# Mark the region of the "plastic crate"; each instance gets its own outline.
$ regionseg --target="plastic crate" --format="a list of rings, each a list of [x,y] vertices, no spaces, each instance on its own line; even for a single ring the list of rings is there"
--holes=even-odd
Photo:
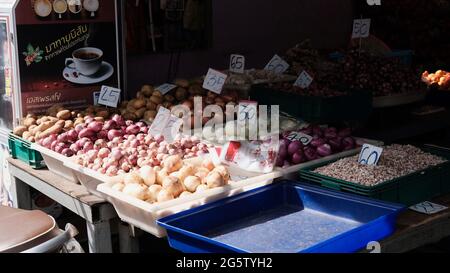
[[[443,194],[450,193],[450,180],[448,179],[450,174],[450,161],[422,170],[373,186],[367,186],[322,175],[312,172],[317,168],[331,163],[324,163],[309,167],[300,171],[300,177],[312,183],[318,184],[325,187],[345,192],[349,192],[377,199],[399,203],[407,205],[413,205],[429,199]],[[450,151],[438,148],[424,147],[423,150],[430,153],[450,160]]]
[[[41,169],[46,167],[45,163],[41,154],[37,151],[31,148],[32,143],[21,138],[11,133],[8,136],[8,142],[9,148],[12,158],[21,160],[29,165],[34,169]]]
[[[327,98],[316,96],[305,96],[293,93],[284,92],[281,90],[275,90],[266,85],[257,85],[252,88],[250,95],[251,99],[258,101],[259,104],[266,105],[280,105],[286,113],[310,122],[325,123],[329,122],[356,121],[364,120],[369,117],[372,110],[372,97],[370,92],[364,91],[347,91],[345,95]]]
[[[171,247],[187,253],[226,253],[231,252],[264,253],[334,253],[355,252],[366,247],[369,242],[381,240],[392,234],[395,230],[397,216],[404,207],[400,205],[388,203],[326,189],[297,182],[283,181],[272,185],[266,186],[193,209],[160,219],[158,224],[166,228]]]

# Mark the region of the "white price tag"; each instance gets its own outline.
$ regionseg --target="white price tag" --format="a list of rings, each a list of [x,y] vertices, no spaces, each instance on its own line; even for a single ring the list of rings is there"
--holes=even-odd
[[[429,201],[425,201],[425,202],[420,203],[409,207],[410,209],[420,213],[428,214],[428,215],[437,213],[444,210],[448,209],[448,207],[430,202]]]
[[[247,121],[252,122],[256,122],[257,120],[257,105],[258,103],[254,101],[240,101],[239,103],[238,120],[239,122],[243,122],[244,123]]]
[[[299,87],[303,89],[305,89],[309,87],[313,81],[313,79],[306,71],[302,71],[302,72],[297,79],[293,85]]]
[[[121,90],[119,89],[107,86],[102,86],[98,101],[98,104],[107,106],[114,107],[116,108],[120,99],[120,96]]]
[[[353,25],[352,38],[365,38],[369,36],[370,32],[371,19],[356,19],[353,21]]]
[[[177,85],[166,83],[161,85],[157,87],[156,86],[156,91],[157,90],[163,95],[167,94],[169,92],[177,87]]]
[[[207,74],[203,83],[203,88],[211,91],[218,94],[221,94],[223,86],[227,77],[227,75],[216,70],[210,68]]]
[[[306,146],[307,145],[312,141],[313,137],[303,133],[299,132],[291,132],[286,138],[290,140],[291,141],[300,141],[302,144]]]
[[[244,73],[245,65],[245,57],[241,55],[233,54],[232,54],[230,58],[230,63],[229,70],[232,72],[236,73],[240,73],[240,74]]]
[[[183,120],[171,114],[170,110],[160,106],[158,113],[149,129],[149,134],[156,135],[160,134],[164,136],[165,141],[170,143],[174,141],[175,136],[179,133],[180,128],[183,124]]]
[[[100,96],[100,92],[93,92],[93,103],[94,105],[98,105],[98,101]]]
[[[280,57],[277,55],[275,55],[269,62],[264,69],[264,70],[271,71],[277,74],[282,74],[289,68],[289,64]]]
[[[358,160],[359,163],[365,165],[377,165],[383,151],[383,148],[378,147],[368,144],[364,144],[362,147]]]

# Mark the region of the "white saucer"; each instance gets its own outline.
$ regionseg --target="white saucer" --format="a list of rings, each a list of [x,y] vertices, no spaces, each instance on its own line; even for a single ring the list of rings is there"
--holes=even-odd
[[[67,67],[63,70],[63,76],[67,81],[78,84],[93,84],[101,82],[106,80],[112,76],[114,72],[114,69],[112,65],[107,62],[103,61],[101,67],[99,71],[93,75],[89,76],[87,76],[80,74],[77,70],[73,68]],[[73,72],[77,72],[78,77],[74,76]]]

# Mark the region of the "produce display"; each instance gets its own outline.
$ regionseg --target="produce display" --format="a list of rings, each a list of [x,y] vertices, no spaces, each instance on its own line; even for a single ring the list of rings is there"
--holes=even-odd
[[[243,74],[239,74],[226,71],[228,76],[226,80],[225,85],[233,86],[248,85],[259,84],[263,83],[276,82],[289,81],[296,80],[291,75],[279,74],[267,70],[261,69],[248,69],[250,70],[245,70]]]
[[[210,189],[224,186],[228,184],[230,180],[230,175],[226,167],[221,165],[215,166],[209,159],[205,159],[199,166],[185,162],[179,155],[171,155],[164,159],[160,166],[153,167],[147,166],[142,167],[139,171],[134,171],[120,177],[117,182],[112,188],[131,196],[149,203],[154,203],[168,201],[177,198],[183,197]]]
[[[386,146],[377,165],[364,165],[358,163],[358,155],[342,159],[328,165],[316,169],[314,172],[323,175],[367,186],[374,186],[384,182],[410,174],[417,171],[423,170],[429,167],[438,165],[447,161],[440,157],[427,153],[416,147],[409,145],[403,145],[393,144],[395,145]]]
[[[297,131],[291,131],[283,133],[280,137],[280,146],[276,163],[276,167],[286,167],[303,163],[344,151],[350,150],[356,148],[356,141],[351,135],[352,132],[350,128],[346,128],[338,129],[334,127],[327,127],[327,128],[316,125],[312,125]],[[312,141],[305,146],[302,142],[291,137],[293,133],[302,133],[313,137]]]
[[[285,92],[297,94],[303,96],[321,97],[326,98],[341,96],[347,95],[346,93],[335,89],[329,86],[324,85],[317,82],[312,82],[308,88],[303,89],[290,83],[277,83],[269,84],[268,87],[281,92]]]
[[[413,92],[417,92],[421,90],[420,83],[420,78],[418,74],[409,67],[401,63],[398,58],[394,58],[372,55],[367,52],[356,49],[352,49],[346,53],[343,59],[339,61],[342,65],[340,76],[342,84],[356,90],[371,90],[374,97],[408,93]]]
[[[129,101],[122,102],[120,106],[120,114],[127,120],[131,120],[135,121],[142,120],[151,123],[156,116],[160,106],[170,109],[176,105],[184,105],[190,108],[193,115],[194,107],[194,98],[200,95],[203,99],[202,111],[206,106],[216,104],[224,110],[227,104],[236,105],[238,100],[238,96],[237,92],[231,91],[227,91],[220,95],[206,90],[202,88],[202,84],[195,81],[190,82],[189,80],[179,79],[174,82],[178,87],[164,95],[163,95],[151,85],[143,85],[141,89],[137,94],[135,98]],[[204,118],[203,124],[207,122],[208,118]],[[193,116],[192,118],[192,125],[193,123]]]
[[[145,166],[159,166],[163,160],[172,155],[177,155],[181,158],[191,158],[208,152],[208,145],[200,142],[198,138],[194,136],[184,136],[178,135],[173,143],[169,143],[164,140],[164,136],[160,135],[155,136],[145,133],[146,126],[138,122],[127,127],[135,131],[121,131],[117,129],[111,129],[108,134],[111,136],[107,139],[98,139],[94,142],[82,138],[80,141],[86,141],[83,146],[90,146],[90,149],[82,153],[76,160],[78,164],[109,176],[113,176],[130,172],[135,171]]]
[[[438,70],[434,73],[430,73],[427,71],[423,72],[422,77],[422,81],[426,83],[427,85],[432,86],[437,86],[439,90],[450,90],[450,72],[445,71],[441,70]]]

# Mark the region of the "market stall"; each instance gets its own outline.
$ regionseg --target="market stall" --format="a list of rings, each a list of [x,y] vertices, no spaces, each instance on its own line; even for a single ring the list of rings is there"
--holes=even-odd
[[[340,47],[319,50],[310,39],[304,39],[286,50],[274,50],[264,66],[250,67],[243,53],[226,55],[226,66],[213,65],[196,76],[178,76],[153,82],[141,82],[138,90],[129,90],[123,79],[119,25],[123,25],[118,2],[76,1],[64,9],[65,1],[47,1],[14,1],[7,8],[18,38],[6,43],[13,46],[10,64],[5,64],[5,77],[12,73],[13,86],[6,77],[2,103],[7,102],[11,110],[0,116],[6,123],[0,123],[9,150],[0,154],[5,170],[9,170],[10,191],[0,190],[17,207],[31,209],[30,189],[40,192],[70,211],[84,218],[89,252],[113,252],[113,236],[119,235],[120,252],[138,251],[139,232],[159,238],[178,251],[189,253],[263,253],[398,252],[407,251],[449,236],[448,210],[450,189],[450,150],[445,142],[436,142],[435,134],[445,135],[450,128],[447,105],[433,103],[442,100],[449,88],[450,73],[443,70],[428,72],[417,65],[413,49],[393,50],[370,31],[370,19],[354,19],[350,42]],[[166,24],[153,21],[152,1],[136,1],[136,7],[148,3],[153,52],[159,44],[170,49],[173,32],[167,31],[156,36],[154,26]],[[208,8],[169,2],[155,13],[178,22],[184,12]],[[26,35],[43,25],[50,30],[43,38]],[[67,34],[76,40],[64,46],[55,37]],[[433,236],[421,236],[425,232],[433,232]],[[163,44],[159,39],[169,34]]]

